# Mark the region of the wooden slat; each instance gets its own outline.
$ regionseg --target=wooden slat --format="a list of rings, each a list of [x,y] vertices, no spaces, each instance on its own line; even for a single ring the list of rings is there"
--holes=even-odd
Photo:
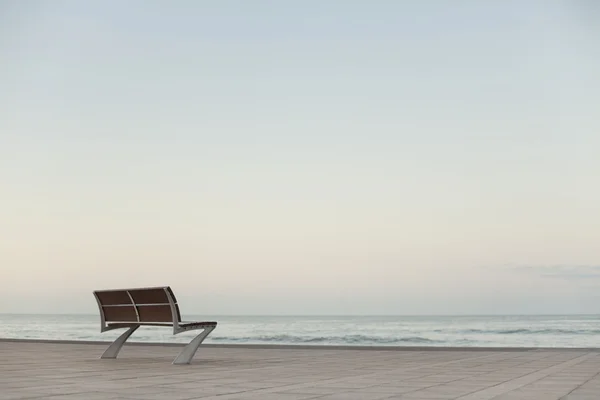
[[[118,322],[137,322],[137,315],[134,306],[109,306],[107,307],[103,307],[105,321],[109,322],[113,321]]]
[[[173,318],[170,306],[168,305],[138,305],[138,311],[140,318],[140,322],[172,322]]]
[[[154,288],[150,289],[130,289],[129,292],[133,299],[136,304],[169,304],[169,300],[163,288]]]
[[[96,293],[102,305],[119,305],[132,304],[131,300],[127,294],[127,292],[122,290],[116,290],[112,291],[100,291]]]

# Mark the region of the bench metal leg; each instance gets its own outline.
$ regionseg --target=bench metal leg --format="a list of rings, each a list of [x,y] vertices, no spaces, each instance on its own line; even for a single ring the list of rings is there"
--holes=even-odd
[[[103,359],[112,359],[116,358],[122,347],[126,341],[131,335],[133,333],[141,326],[139,325],[133,325],[128,328],[128,330],[123,333],[108,347],[101,357]]]
[[[187,345],[183,349],[173,362],[173,364],[189,364],[197,351],[200,345],[205,339],[216,327],[208,327],[202,332],[198,335]]]

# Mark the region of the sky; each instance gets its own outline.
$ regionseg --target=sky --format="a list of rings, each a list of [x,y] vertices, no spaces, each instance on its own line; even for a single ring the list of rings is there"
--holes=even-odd
[[[171,285],[184,313],[245,315],[384,314],[551,314],[600,312],[600,28],[600,5],[591,0],[398,1],[302,0],[140,1],[0,0],[0,313],[97,313],[93,289]]]

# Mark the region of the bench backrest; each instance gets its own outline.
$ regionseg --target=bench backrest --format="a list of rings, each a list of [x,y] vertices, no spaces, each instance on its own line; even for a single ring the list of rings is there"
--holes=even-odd
[[[174,327],[181,321],[181,317],[178,305],[174,294],[170,287],[157,287],[124,289],[102,290],[94,291],[94,295],[97,301],[100,311],[102,327],[105,328],[108,323],[173,323]]]

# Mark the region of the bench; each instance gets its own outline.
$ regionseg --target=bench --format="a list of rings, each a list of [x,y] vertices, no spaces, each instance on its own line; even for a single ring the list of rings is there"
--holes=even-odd
[[[101,323],[101,332],[105,332],[110,330],[127,328],[106,350],[100,358],[107,359],[116,358],[127,339],[141,326],[157,326],[172,327],[174,335],[187,331],[203,329],[204,330],[187,344],[173,362],[173,364],[189,364],[203,341],[217,327],[217,322],[181,322],[181,315],[177,301],[170,287],[164,287],[155,287],[124,289],[98,290],[93,292],[99,307]]]

